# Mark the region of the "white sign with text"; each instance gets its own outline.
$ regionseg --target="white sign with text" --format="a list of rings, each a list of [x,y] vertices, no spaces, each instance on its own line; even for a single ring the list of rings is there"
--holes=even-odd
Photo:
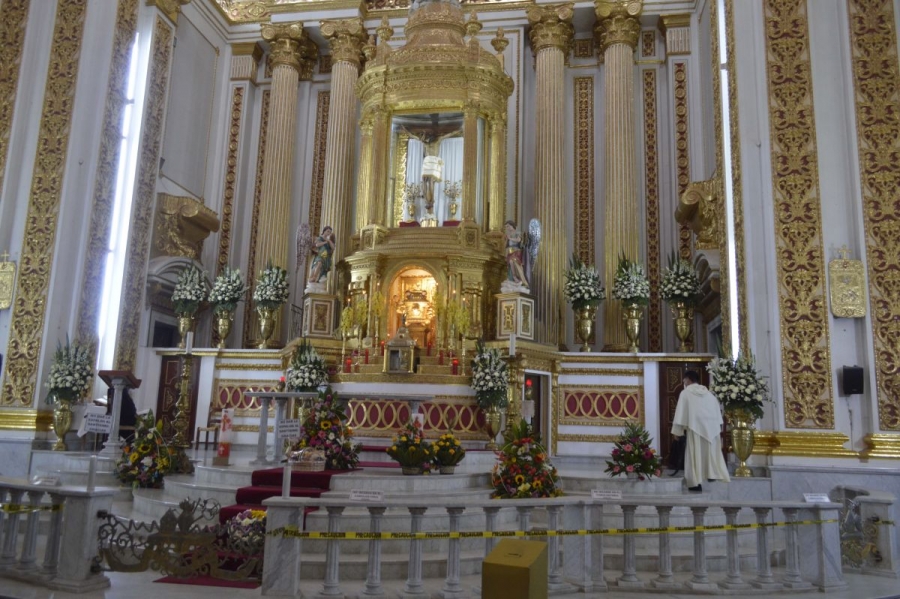
[[[112,415],[91,413],[87,413],[85,416],[85,432],[108,434],[111,432],[112,422]]]
[[[831,501],[827,493],[803,493],[805,503],[830,503]]]
[[[621,491],[615,490],[607,490],[593,489],[591,492],[592,499],[608,499],[619,500],[623,497]]]
[[[350,501],[365,501],[382,502],[384,499],[384,491],[351,489]]]
[[[286,419],[278,422],[278,430],[277,439],[291,439],[300,437],[300,429],[301,427],[299,419]]]

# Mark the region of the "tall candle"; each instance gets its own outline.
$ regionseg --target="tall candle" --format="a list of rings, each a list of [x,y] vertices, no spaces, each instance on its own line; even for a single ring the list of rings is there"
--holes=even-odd
[[[283,468],[282,498],[286,498],[290,497],[291,481],[291,466],[288,462]]]
[[[87,491],[93,491],[95,488],[95,483],[97,463],[97,456],[93,454],[90,458],[87,486]]]
[[[509,356],[516,356],[516,334],[510,334],[509,339]]]
[[[185,352],[188,354],[192,353],[194,332],[188,332],[186,338],[186,345]]]

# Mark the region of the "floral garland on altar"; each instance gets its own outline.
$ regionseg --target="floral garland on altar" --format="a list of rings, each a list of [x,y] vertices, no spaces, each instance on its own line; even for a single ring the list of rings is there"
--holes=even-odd
[[[640,263],[628,260],[625,256],[621,254],[618,265],[614,283],[613,296],[622,301],[624,305],[629,307],[644,306],[648,305],[650,294],[650,286],[643,267]]]
[[[329,387],[319,391],[319,397],[302,425],[300,438],[289,450],[296,451],[308,447],[320,449],[325,452],[327,469],[348,470],[356,468],[359,460],[358,455],[362,444],[353,445],[352,441],[353,431],[347,424],[348,417],[345,410],[338,401],[335,393]]]
[[[212,288],[210,291],[208,300],[214,307],[215,314],[234,312],[238,302],[242,300],[247,288],[241,274],[240,269],[232,269],[226,266],[221,273],[216,278]]]
[[[289,288],[286,270],[272,264],[271,260],[269,260],[266,267],[260,275],[253,293],[253,299],[257,307],[272,310],[276,309],[288,301],[289,295]]]
[[[772,402],[766,379],[756,367],[753,357],[748,358],[741,354],[736,358],[717,358],[710,362],[706,369],[711,375],[710,390],[718,399],[726,412],[738,410],[748,411],[756,420],[763,416],[763,402]]]
[[[207,297],[207,285],[204,277],[199,269],[192,265],[184,269],[180,273],[171,297],[174,307],[175,313],[180,316],[191,316],[198,311],[200,305]]]
[[[559,477],[556,469],[549,461],[546,451],[540,443],[539,437],[527,422],[521,420],[516,424],[512,425],[506,433],[506,443],[501,449],[498,462],[492,470],[492,481],[493,491],[491,497],[504,499],[519,498],[541,498],[561,496],[563,493],[559,485]]]
[[[613,476],[635,474],[639,480],[649,479],[655,476],[660,477],[662,465],[656,451],[650,446],[651,442],[648,431],[638,422],[627,422],[625,428],[616,441],[611,455],[612,459],[606,462],[607,466],[605,472]]]
[[[46,385],[50,391],[47,398],[47,403],[52,405],[59,401],[75,401],[82,397],[89,389],[93,381],[93,370],[88,349],[77,344],[71,344],[67,335],[65,346],[58,342]]]
[[[594,266],[587,265],[574,253],[570,261],[570,267],[565,273],[564,295],[566,300],[572,305],[573,309],[578,310],[590,306],[595,306],[601,301],[605,299],[605,289],[602,284],[600,277]]]
[[[328,373],[324,360],[318,354],[313,346],[304,338],[295,350],[292,359],[291,364],[286,371],[285,382],[290,391],[316,391],[320,386],[328,385]]]
[[[669,302],[684,302],[691,306],[696,302],[700,292],[700,283],[695,269],[691,263],[678,257],[676,253],[672,252],[662,279],[660,289],[660,295],[663,300]]]

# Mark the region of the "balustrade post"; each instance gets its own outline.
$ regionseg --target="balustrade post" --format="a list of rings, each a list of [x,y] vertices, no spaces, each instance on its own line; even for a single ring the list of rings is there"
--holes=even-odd
[[[18,525],[21,513],[18,509],[21,504],[21,500],[25,492],[21,490],[11,489],[9,503],[11,507],[7,514],[6,521],[4,525],[2,553],[0,551],[0,565],[13,565],[16,561],[16,547],[18,536]]]
[[[705,531],[696,531],[693,533],[694,557],[693,574],[691,579],[685,585],[692,590],[714,590],[718,589],[718,585],[710,582],[708,575],[706,559]],[[693,516],[693,523],[695,527],[699,527],[704,526],[705,520],[705,514],[708,508],[705,506],[692,506],[691,509]]]
[[[58,567],[60,538],[62,519],[62,510],[65,498],[61,495],[51,492],[50,497],[53,510],[51,513],[50,525],[47,537],[47,541],[42,569],[43,574],[49,577],[55,575]]]
[[[824,592],[846,589],[848,585],[844,579],[842,569],[839,520],[840,515],[837,503],[833,506],[815,504],[801,510],[799,516],[800,520],[814,520],[816,524],[801,526],[798,531],[799,545],[803,549],[800,555],[800,570],[803,577]],[[880,536],[892,536],[885,531]]]
[[[557,536],[548,536],[548,588],[551,590],[557,590],[569,586],[565,584],[561,566],[560,553],[560,538]],[[557,531],[560,529],[560,514],[563,506],[558,505],[552,505],[548,507],[548,530]]]
[[[447,575],[441,594],[445,599],[462,597],[468,595],[463,590],[460,584],[460,563],[461,547],[459,538],[450,538],[448,545]],[[461,507],[446,507],[449,518],[449,528],[450,532],[459,532],[460,528],[460,518],[465,508]]]
[[[767,520],[772,508],[764,507],[753,508],[757,519],[757,576],[755,580],[751,581],[751,585],[756,588],[767,590],[773,590],[782,589],[783,585],[775,581],[772,575],[768,545],[768,539]]]
[[[608,585],[604,576],[605,563],[604,552],[604,535],[592,535],[590,544],[592,561],[592,576],[593,589],[596,591],[604,591],[608,589]],[[600,506],[594,506],[589,513],[588,528],[604,528],[604,508],[601,504]],[[595,514],[598,516],[595,526],[594,519]]]
[[[622,587],[635,588],[644,588],[644,583],[636,575],[635,542],[634,534],[626,533],[623,539],[623,569],[622,576],[617,579],[617,585]],[[621,505],[623,516],[623,527],[626,529],[635,529],[635,516],[637,505]]]
[[[531,515],[533,508],[529,506],[517,506],[519,530],[523,532],[527,532],[530,528],[530,521]]]
[[[266,521],[265,554],[266,558],[263,562],[262,596],[285,596],[294,597],[300,595],[300,576],[302,557],[302,537],[287,534],[288,530],[302,531],[303,525],[305,503],[298,505],[296,500],[285,500],[281,498],[266,499],[267,514]],[[284,534],[269,534],[276,531],[283,531]]]
[[[727,569],[726,579],[721,584],[724,588],[731,589],[745,589],[751,587],[741,577],[740,557],[738,539],[738,530],[733,528],[737,523],[737,516],[741,509],[740,507],[725,507],[726,523],[729,527],[726,533]]]
[[[384,596],[381,580],[381,558],[382,540],[379,538],[373,538],[369,542],[367,576],[365,586],[362,594],[366,596]],[[368,509],[370,516],[370,532],[377,534],[381,532],[381,522],[387,507],[379,506],[369,506]]]
[[[483,507],[485,518],[485,527],[487,532],[494,532],[496,528],[496,522],[497,516],[500,510],[500,506]],[[497,539],[492,537],[487,537],[485,540],[485,557],[487,557],[493,549],[497,542]]]
[[[562,568],[564,579],[575,584],[581,592],[587,593],[606,589],[594,584],[593,578],[595,574],[593,540],[593,535],[583,535],[571,536],[567,535],[560,539],[563,557]],[[592,528],[590,521],[590,514],[594,506],[586,502],[580,503],[563,508],[563,515],[562,528],[569,530],[588,530]]]
[[[658,576],[651,581],[650,585],[655,588],[668,589],[680,588],[682,586],[675,581],[672,570],[672,560],[670,540],[670,533],[664,530],[659,533],[658,544],[659,563],[658,570]],[[658,517],[658,526],[660,529],[667,529],[670,524],[670,517],[673,506],[656,506]]]
[[[427,592],[425,594],[422,577],[422,539],[412,539],[410,542],[410,548],[408,570],[408,577],[401,596],[405,598],[412,598],[427,597]],[[424,513],[428,509],[425,507],[409,507],[408,509],[411,516],[410,531],[412,533],[420,532]]]
[[[785,529],[786,565],[786,571],[782,582],[784,586],[793,589],[801,589],[811,587],[810,583],[803,581],[800,572],[800,564],[797,523],[798,508],[783,508],[785,519],[788,523]]]
[[[86,495],[66,496],[61,531],[59,535],[62,550],[59,554],[59,562],[54,578],[47,583],[48,588],[65,590],[73,592],[84,592],[110,587],[110,581],[106,576],[92,572],[93,559],[98,553],[97,539],[101,521],[96,514],[102,511],[109,513],[112,507],[112,497],[117,491],[113,489],[101,489]]]
[[[321,597],[342,597],[344,596],[340,589],[339,565],[340,563],[340,539],[327,539],[326,547],[325,579],[323,585],[323,589],[319,595]],[[343,506],[327,506],[326,508],[328,515],[328,533],[334,533],[341,532],[341,517],[345,507]]]
[[[18,567],[23,570],[30,570],[36,568],[36,545],[40,513],[37,508],[39,508],[40,502],[45,492],[42,490],[28,492],[29,506],[32,510],[28,515],[22,553]]]

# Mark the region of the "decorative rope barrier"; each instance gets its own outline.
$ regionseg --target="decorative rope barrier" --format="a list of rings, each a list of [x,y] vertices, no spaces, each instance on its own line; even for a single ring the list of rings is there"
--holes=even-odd
[[[418,532],[414,533],[394,532],[323,532],[315,531],[303,532],[294,527],[284,527],[268,532],[268,536],[281,536],[293,538],[359,540],[440,539],[485,538],[585,536],[594,535],[625,535],[739,530],[796,525],[811,525],[837,523],[838,519],[804,520],[790,522],[754,523],[726,525],[627,528],[536,530],[529,531],[457,532]]]
[[[0,504],[0,512],[11,514],[24,514],[42,511],[56,512],[62,510],[62,504],[37,506],[17,504]]]

